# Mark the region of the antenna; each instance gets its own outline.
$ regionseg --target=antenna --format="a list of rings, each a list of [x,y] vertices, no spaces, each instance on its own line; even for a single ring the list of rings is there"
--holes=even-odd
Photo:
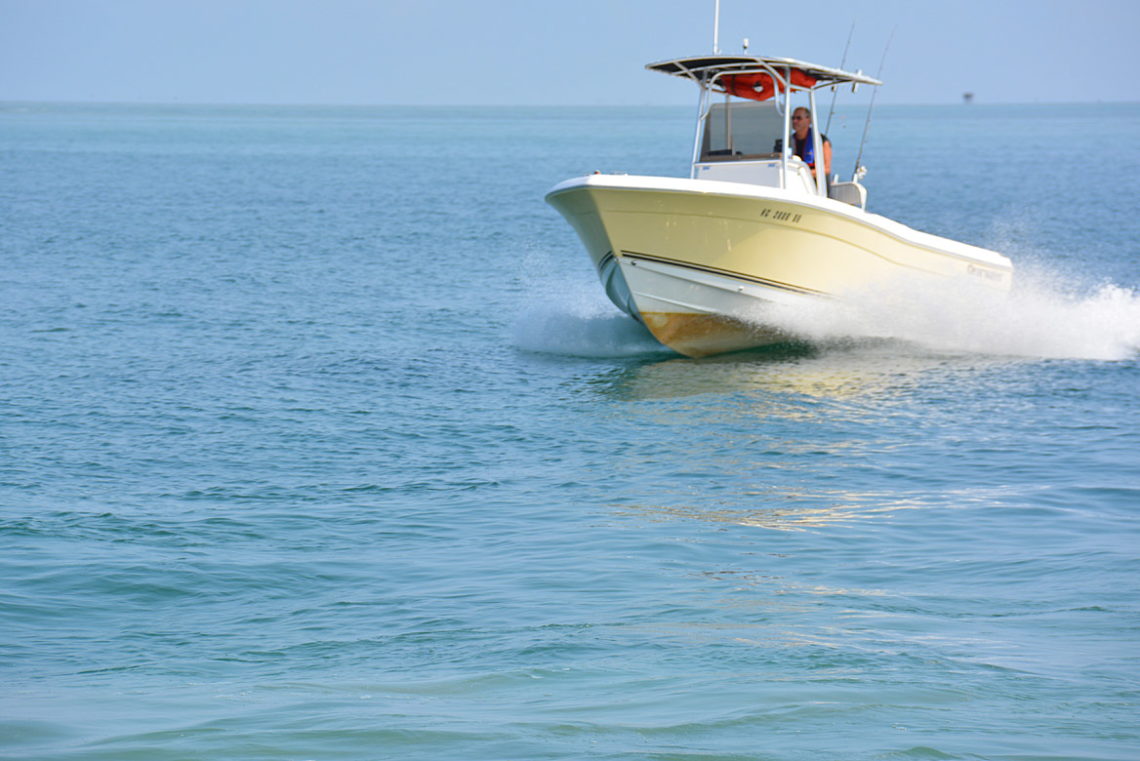
[[[713,54],[717,56],[720,52],[719,45],[719,26],[720,4],[720,0],[714,0],[714,18],[713,41]]]
[[[856,180],[858,179],[863,149],[867,136],[871,120],[871,116],[878,90],[877,87],[872,94],[864,130],[855,164],[854,173]],[[895,32],[897,30],[897,26],[892,30],[885,47],[880,63],[878,74],[876,78],[881,80],[887,54]]]
[[[855,26],[855,21],[853,20],[849,33],[840,65],[840,69],[844,69]],[[832,86],[832,93],[833,95],[825,128],[825,133],[830,131],[830,125],[832,118],[834,112],[837,94],[837,88]]]

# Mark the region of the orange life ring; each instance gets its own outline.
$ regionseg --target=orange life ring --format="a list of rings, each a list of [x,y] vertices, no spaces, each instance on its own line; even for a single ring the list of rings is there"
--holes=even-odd
[[[772,76],[766,73],[750,73],[748,74],[734,74],[721,77],[720,82],[728,94],[747,99],[762,101],[770,98],[778,91],[783,92],[785,88],[782,84],[778,85]],[[809,88],[815,85],[818,80],[799,69],[792,69],[790,78],[792,85]]]

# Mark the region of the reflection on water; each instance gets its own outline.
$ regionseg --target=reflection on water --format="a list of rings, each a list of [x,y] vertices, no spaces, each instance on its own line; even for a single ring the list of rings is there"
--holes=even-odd
[[[659,505],[643,504],[614,506],[615,512],[636,515],[655,521],[688,519],[753,527],[782,531],[803,531],[837,525],[888,517],[902,510],[922,509],[925,505],[912,501],[873,499],[867,494],[857,500],[841,492],[815,494],[781,495],[782,499],[800,499],[814,503],[808,506],[705,507],[694,505]],[[817,504],[830,498],[836,500],[836,504],[824,505]]]
[[[710,394],[730,394],[754,391],[840,401],[857,401],[864,398],[883,398],[912,390],[927,383],[933,375],[976,371],[981,368],[1010,362],[1010,359],[931,353],[896,341],[865,339],[833,343],[829,345],[785,344],[754,351],[699,359],[676,358],[625,367],[596,378],[590,386],[613,398],[625,401],[659,400]]]
[[[791,345],[697,360],[677,358],[612,367],[585,380],[586,389],[610,402],[598,408],[622,438],[605,456],[607,501],[611,511],[643,523],[700,522],[711,526],[762,529],[805,538],[879,534],[906,512],[959,504],[1001,483],[1001,473],[970,471],[968,484],[954,468],[958,444],[969,440],[975,425],[994,413],[990,388],[998,377],[1007,387],[1011,380],[1010,366],[1026,360],[988,356],[935,353],[899,341],[863,341],[825,345]]]
[[[914,434],[940,413],[931,399],[968,397],[984,384],[987,370],[1010,359],[933,355],[896,342],[861,342],[825,348],[787,345],[760,351],[697,360],[671,359],[613,369],[588,381],[590,390],[617,402],[607,408],[628,430],[628,444],[614,449],[608,462],[615,483],[612,510],[654,521],[692,520],[789,532],[805,532],[887,518],[902,511],[927,507],[925,499],[906,488],[925,461],[913,459]],[[871,482],[881,482],[885,468],[896,471],[897,492],[868,488]]]
[[[814,583],[799,583],[781,575],[763,574],[747,571],[720,570],[702,572],[701,576],[718,581],[729,582],[736,590],[753,589],[777,589],[782,592],[792,592],[820,596],[886,596],[883,590],[858,587],[840,587]]]

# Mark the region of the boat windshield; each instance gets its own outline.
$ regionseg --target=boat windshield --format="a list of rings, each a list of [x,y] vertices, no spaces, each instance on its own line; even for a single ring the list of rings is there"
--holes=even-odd
[[[778,158],[781,153],[785,122],[783,114],[773,101],[718,103],[712,105],[705,119],[700,161],[715,161]]]

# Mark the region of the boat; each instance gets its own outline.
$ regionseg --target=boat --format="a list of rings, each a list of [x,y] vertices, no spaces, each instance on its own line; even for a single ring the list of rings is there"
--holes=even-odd
[[[822,91],[883,84],[866,75],[787,58],[716,53],[648,63],[647,69],[694,82],[699,88],[698,112],[689,178],[596,173],[561,181],[545,197],[573,227],[589,254],[610,301],[644,325],[659,342],[685,356],[700,357],[795,340],[772,316],[776,310],[825,299],[840,299],[875,289],[966,286],[1009,291],[1013,270],[1010,260],[1000,253],[922,232],[867,210],[867,190],[861,181],[866,169],[859,164],[848,182],[817,168],[810,158],[826,155],[816,96]],[[809,160],[796,156],[792,115],[810,109],[810,140],[801,140],[799,149]]]

